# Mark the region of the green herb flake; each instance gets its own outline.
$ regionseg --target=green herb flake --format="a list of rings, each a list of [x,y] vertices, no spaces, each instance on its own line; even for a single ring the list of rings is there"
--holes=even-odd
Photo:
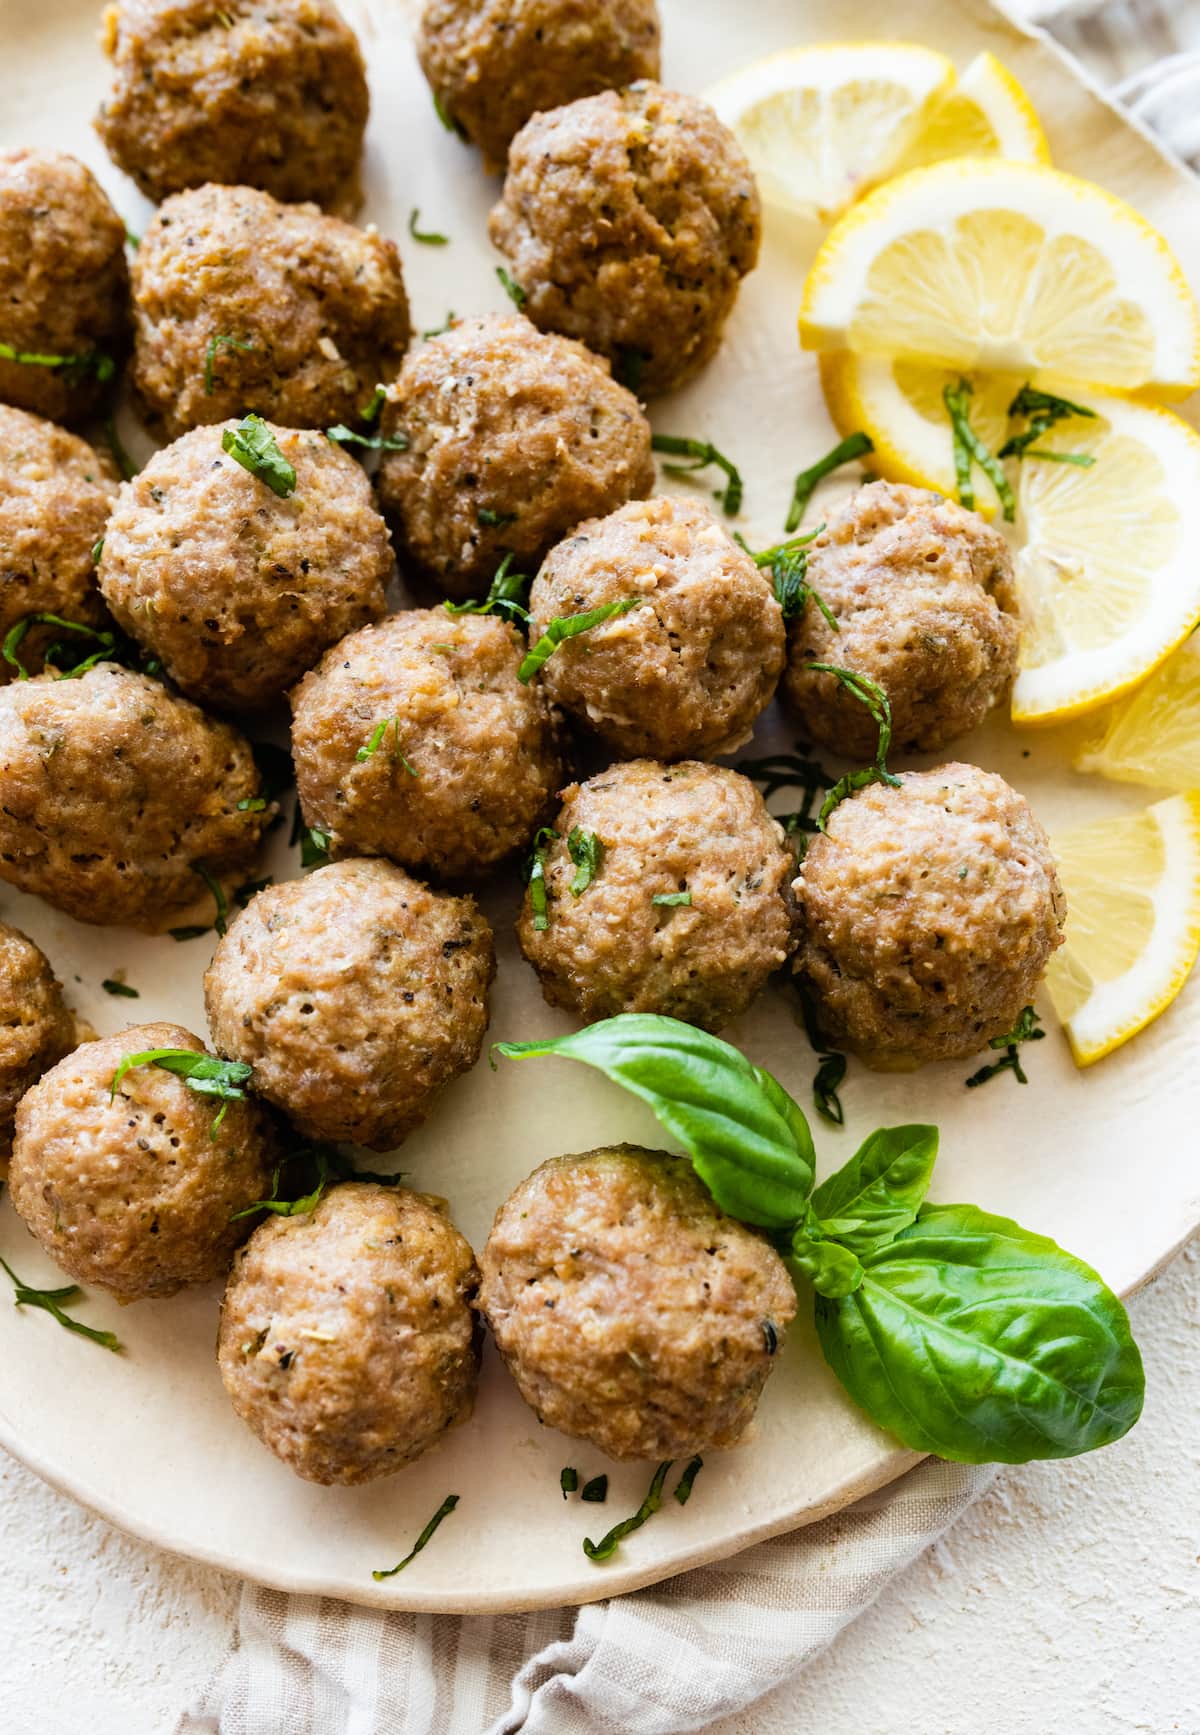
[[[943,398],[952,428],[957,490],[960,504],[966,509],[975,510],[976,500],[972,478],[973,467],[978,466],[993,484],[1006,521],[1013,522],[1016,516],[1016,498],[999,458],[993,454],[973,428],[970,421],[970,402],[974,387],[964,376],[955,387],[947,383],[943,391]]]
[[[703,1458],[696,1454],[686,1465],[673,1491],[675,1500],[681,1505],[686,1505],[691,1495],[696,1478],[703,1466]]]
[[[839,1127],[844,1124],[844,1111],[838,1093],[847,1073],[847,1060],[845,1055],[835,1050],[823,1034],[812,990],[806,982],[798,982],[798,988],[803,1022],[807,1038],[818,1059],[818,1066],[813,1083],[813,1104],[822,1119]]]
[[[482,601],[474,600],[455,602],[448,600],[442,605],[451,616],[466,613],[488,614],[495,612],[512,623],[528,621],[528,610],[525,605],[531,580],[529,576],[512,571],[514,556],[508,552],[504,557],[493,579],[486,598]]]
[[[222,433],[222,449],[279,497],[284,498],[294,493],[297,479],[295,469],[280,450],[274,432],[261,416],[250,412],[235,428],[225,428]]]
[[[467,143],[467,136],[464,129],[456,121],[452,119],[440,95],[435,89],[432,93],[433,106],[438,119],[443,127],[448,131],[456,135],[463,141]]]
[[[1091,468],[1097,460],[1090,454],[1036,449],[1036,442],[1061,421],[1073,418],[1096,420],[1096,412],[1064,398],[1039,390],[1026,382],[1008,407],[1009,419],[1023,419],[1029,423],[1025,430],[1012,436],[1000,450],[997,457],[1031,458],[1070,464],[1082,468]]]
[[[621,616],[643,604],[646,599],[638,597],[622,599],[607,603],[588,611],[551,620],[539,639],[526,654],[518,669],[518,679],[523,684],[527,684],[562,643],[578,636],[613,618]]]
[[[267,803],[265,797],[243,797],[236,803],[236,810],[243,812],[256,812],[265,810]]]
[[[993,1050],[1004,1050],[1003,1058],[981,1068],[965,1081],[967,1088],[977,1088],[1005,1071],[1011,1071],[1020,1084],[1028,1084],[1028,1079],[1020,1060],[1019,1044],[1044,1039],[1046,1032],[1041,1026],[1040,1016],[1032,1005],[1025,1005],[1012,1030],[1002,1036],[991,1039],[988,1046]]]
[[[102,557],[105,539],[102,535],[93,546],[91,552],[91,558],[94,565],[98,565]]]
[[[449,237],[441,233],[430,231],[423,231],[419,228],[420,216],[419,208],[413,208],[410,213],[408,228],[411,237],[420,244],[438,247],[446,246],[449,242]]]
[[[228,334],[219,333],[210,335],[205,348],[204,371],[203,377],[205,395],[212,396],[215,387],[214,366],[219,350],[226,348],[244,352],[253,352],[256,346],[252,341],[241,339]]]
[[[132,1069],[147,1065],[154,1065],[182,1078],[187,1088],[199,1094],[221,1099],[222,1106],[210,1128],[210,1136],[215,1142],[230,1102],[245,1100],[247,1093],[245,1087],[252,1074],[252,1068],[247,1063],[224,1060],[202,1051],[163,1048],[123,1056],[111,1081],[110,1100],[114,1099],[123,1080]]]
[[[332,443],[343,446],[349,444],[375,451],[406,451],[409,447],[409,441],[404,434],[385,435],[381,434],[367,435],[357,432],[342,424],[337,424],[324,430],[326,438]]]
[[[377,383],[371,397],[359,412],[359,419],[367,425],[373,425],[378,418],[387,399],[388,389],[383,383]]]
[[[213,927],[218,935],[223,938],[227,931],[228,905],[224,891],[220,883],[201,865],[192,863],[192,870],[204,883],[214,898],[215,912]]]
[[[846,774],[835,784],[826,797],[817,819],[818,830],[824,832],[829,817],[840,803],[857,790],[878,782],[898,788],[901,780],[888,770],[886,761],[891,742],[892,716],[890,702],[884,689],[875,681],[850,669],[820,662],[806,664],[807,670],[832,675],[846,691],[867,709],[877,726],[878,732],[875,763],[870,767]]]
[[[612,1557],[623,1539],[640,1528],[661,1508],[664,1484],[673,1461],[669,1460],[660,1463],[655,1471],[645,1498],[636,1512],[614,1526],[596,1543],[585,1537],[582,1547],[587,1557],[594,1562],[606,1561]]]
[[[662,893],[653,895],[651,899],[652,905],[666,907],[687,907],[692,905],[692,895],[690,890],[684,890],[671,893]]]
[[[832,631],[840,633],[840,623],[828,604],[808,581],[808,550],[811,543],[826,528],[823,524],[815,530],[758,553],[748,550],[758,567],[770,569],[774,592],[785,621],[800,618],[811,600],[820,611]]]
[[[580,1497],[583,1502],[592,1503],[603,1503],[607,1500],[608,1488],[608,1474],[602,1473],[587,1481],[581,1490]]]
[[[506,293],[518,309],[524,309],[528,298],[527,292],[510,274],[504,266],[496,266],[496,274]]]
[[[570,831],[567,841],[568,854],[576,869],[569,890],[574,897],[580,897],[592,883],[602,866],[605,846],[598,835],[576,825]]]
[[[454,310],[449,310],[443,324],[438,327],[425,329],[421,333],[423,340],[427,341],[449,331],[454,324],[457,316]]]
[[[785,523],[785,531],[789,535],[796,531],[802,522],[808,506],[819,484],[829,475],[849,462],[874,452],[873,442],[866,433],[860,431],[847,436],[822,458],[798,474],[794,482],[791,502]]]
[[[57,672],[60,679],[76,678],[109,656],[116,649],[116,636],[112,631],[102,630],[49,613],[37,612],[22,617],[8,631],[0,648],[3,659],[16,669],[20,680],[29,680],[29,674],[17,653],[29,631],[36,625],[47,625],[90,639],[99,645],[98,650],[68,670]],[[53,645],[47,651],[45,661],[49,659]]]
[[[484,528],[499,528],[517,522],[518,514],[513,512],[501,512],[486,506],[480,506],[477,511],[477,523]]]
[[[122,981],[115,978],[105,978],[101,983],[102,990],[111,996],[135,999],[140,997],[139,991]]]
[[[393,764],[399,763],[410,776],[416,778],[420,775],[403,754],[400,745],[400,721],[398,717],[393,716],[377,724],[366,741],[357,751],[355,757],[357,762],[364,762],[372,758],[380,748],[389,728],[392,730],[392,747],[389,756]]]
[[[527,881],[535,931],[543,932],[549,929],[548,901],[545,875],[545,862],[550,849],[559,835],[552,827],[541,827],[535,835],[528,864]]]
[[[565,1501],[569,1494],[575,1492],[579,1485],[579,1478],[577,1469],[568,1465],[560,1471],[560,1487]]]
[[[711,443],[690,438],[657,433],[652,436],[652,449],[661,453],[691,459],[690,464],[664,464],[664,473],[676,479],[688,479],[696,472],[713,465],[723,472],[727,479],[725,487],[717,491],[716,496],[726,516],[736,516],[741,508],[743,497],[743,480],[737,467]]]
[[[141,242],[141,237],[131,230],[127,223],[125,226],[125,235],[126,243],[132,250],[136,251],[140,248]]]
[[[17,1307],[32,1306],[45,1311],[67,1330],[84,1337],[115,1353],[122,1352],[122,1346],[115,1333],[89,1326],[66,1313],[63,1304],[83,1298],[84,1293],[79,1286],[73,1284],[54,1289],[37,1289],[24,1283],[2,1257],[0,1266],[14,1285],[14,1303]]]
[[[116,375],[116,365],[114,359],[98,350],[75,355],[61,355],[18,350],[10,344],[0,341],[0,360],[8,360],[18,365],[42,367],[54,371],[61,370],[68,383],[76,383],[92,374],[100,385],[106,383]]]
[[[404,1569],[426,1546],[442,1522],[457,1506],[459,1499],[458,1494],[450,1494],[445,1500],[421,1532],[410,1552],[394,1566],[388,1569],[372,1571],[373,1580],[382,1581],[392,1577]]]

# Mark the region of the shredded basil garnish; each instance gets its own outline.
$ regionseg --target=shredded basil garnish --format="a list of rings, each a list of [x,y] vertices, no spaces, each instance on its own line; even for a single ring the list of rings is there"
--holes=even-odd
[[[785,620],[800,618],[810,599],[814,602],[833,631],[840,632],[840,623],[823,598],[807,580],[809,546],[826,527],[822,525],[815,530],[757,553],[747,549],[758,567],[770,570],[775,594]]]
[[[668,1460],[660,1463],[654,1473],[647,1495],[636,1512],[613,1527],[605,1534],[599,1543],[594,1543],[589,1537],[583,1540],[583,1549],[588,1558],[595,1562],[607,1560],[615,1553],[619,1544],[624,1538],[644,1525],[651,1516],[661,1508],[664,1483],[674,1461]]]
[[[453,310],[449,310],[443,324],[438,327],[422,330],[422,340],[428,340],[449,331],[453,325],[457,316]]]
[[[437,232],[420,230],[419,226],[420,216],[419,208],[413,208],[410,214],[408,225],[409,232],[413,239],[421,244],[439,247],[447,245],[450,237]]]
[[[234,428],[226,428],[222,434],[222,448],[239,464],[267,486],[279,497],[287,497],[295,490],[297,478],[295,469],[282,453],[272,430],[265,420],[251,412]]]
[[[113,978],[102,979],[101,988],[112,997],[139,998],[140,995],[138,991],[124,982]]]
[[[541,827],[534,837],[527,872],[527,880],[535,930],[543,932],[549,928],[548,904],[545,877],[545,862],[550,849],[559,835],[552,827]]]
[[[13,625],[5,636],[0,651],[6,661],[17,670],[19,680],[29,680],[29,674],[17,654],[18,650],[31,628],[37,625],[48,625],[89,638],[98,644],[99,649],[68,670],[56,671],[61,679],[76,678],[109,656],[116,648],[116,636],[113,632],[99,629],[49,613],[38,612],[24,616]],[[45,660],[49,660],[51,646],[47,651]]]
[[[496,573],[484,601],[470,600],[460,602],[446,601],[443,606],[450,615],[467,613],[488,614],[494,612],[513,623],[527,621],[529,617],[526,605],[530,576],[511,571],[514,557],[511,553],[506,553]]]
[[[743,480],[737,467],[711,443],[685,437],[655,433],[652,437],[652,449],[661,453],[689,458],[693,461],[685,465],[675,464],[664,465],[664,472],[674,478],[688,479],[696,472],[715,465],[727,478],[725,487],[714,494],[726,516],[734,516],[740,511],[743,497]]]
[[[697,1454],[687,1464],[678,1481],[674,1490],[674,1498],[681,1505],[685,1505],[690,1497],[695,1480],[703,1465],[703,1458]]]
[[[579,897],[586,891],[600,871],[604,854],[604,844],[597,834],[575,825],[570,831],[567,841],[568,854],[576,869],[569,888],[572,896]]]
[[[972,427],[970,421],[970,402],[974,387],[964,376],[956,387],[948,384],[944,387],[943,397],[952,427],[957,490],[960,504],[968,510],[975,510],[976,499],[972,478],[973,467],[977,465],[990,479],[1000,502],[1005,520],[1012,523],[1016,516],[1016,498],[999,458],[994,455]]]
[[[467,134],[460,124],[451,118],[440,95],[434,90],[432,94],[433,105],[437,116],[442,125],[446,130],[455,134],[463,141],[467,143]]]
[[[652,905],[669,907],[692,906],[692,895],[690,889],[671,893],[653,894],[651,901]]]
[[[406,451],[409,446],[409,441],[403,433],[388,436],[380,434],[366,435],[357,432],[342,424],[338,424],[324,430],[327,439],[332,443],[343,445],[351,444],[375,451]]]
[[[1040,1022],[1040,1016],[1032,1005],[1025,1005],[1012,1030],[1003,1036],[991,1039],[988,1046],[994,1050],[1005,1050],[1003,1058],[981,1068],[965,1081],[967,1088],[976,1088],[1005,1071],[1012,1071],[1019,1083],[1027,1085],[1028,1079],[1019,1057],[1019,1045],[1026,1042],[1041,1040],[1047,1035]]]
[[[228,906],[224,890],[218,881],[201,864],[192,864],[192,871],[203,881],[214,898],[215,906],[215,915],[213,927],[218,935],[223,937],[227,931]]]
[[[400,747],[400,719],[394,716],[384,720],[375,726],[367,740],[357,751],[355,757],[357,761],[364,762],[373,757],[383,743],[387,730],[391,729],[393,733],[393,742],[390,756],[392,763],[399,763],[410,776],[416,778],[420,775],[403,754]]]
[[[575,1467],[567,1466],[560,1473],[560,1487],[565,1501],[569,1494],[577,1490],[579,1483],[578,1471]]]
[[[26,1285],[6,1262],[0,1257],[0,1265],[14,1285],[14,1303],[17,1307],[32,1306],[47,1312],[64,1328],[88,1339],[115,1353],[120,1353],[123,1347],[114,1332],[90,1327],[64,1312],[63,1304],[82,1298],[84,1293],[78,1285],[72,1284],[54,1289],[43,1290]]]
[[[581,1491],[580,1496],[582,1501],[590,1503],[603,1503],[607,1500],[608,1486],[608,1476],[605,1472],[587,1480]]]
[[[829,817],[842,800],[855,791],[877,782],[899,788],[901,780],[888,770],[886,761],[891,742],[892,716],[890,702],[884,689],[875,681],[850,669],[814,661],[806,666],[810,671],[828,674],[836,678],[846,691],[866,708],[876,723],[878,732],[875,762],[871,767],[846,774],[835,784],[826,797],[817,819],[818,830],[824,831]]]
[[[518,679],[523,684],[527,684],[563,642],[587,632],[612,618],[620,616],[641,605],[646,599],[638,597],[610,602],[588,611],[551,620],[539,639],[529,650],[519,666]]]
[[[997,454],[1000,459],[1008,457],[1043,459],[1089,469],[1095,464],[1095,456],[1088,454],[1034,449],[1038,440],[1060,421],[1072,418],[1096,419],[1096,412],[1064,398],[1042,391],[1026,383],[1009,405],[1008,414],[1011,419],[1027,419],[1028,425],[1024,431],[1011,437]]]
[[[411,1551],[393,1567],[383,1570],[374,1570],[372,1574],[373,1580],[380,1581],[390,1578],[402,1570],[422,1551],[446,1516],[457,1506],[459,1499],[458,1494],[452,1494],[447,1497],[434,1515],[421,1532]]]
[[[214,365],[218,351],[222,348],[228,348],[244,352],[252,352],[256,346],[252,341],[238,338],[231,335],[218,333],[210,336],[205,347],[204,376],[204,387],[205,395],[212,395],[215,386]]]
[[[377,382],[371,397],[359,412],[359,417],[366,425],[373,425],[380,415],[383,406],[387,399],[388,391],[386,385]]]
[[[237,1221],[262,1211],[275,1215],[290,1217],[311,1214],[333,1184],[348,1181],[369,1182],[384,1186],[399,1186],[407,1178],[404,1170],[388,1174],[359,1169],[331,1145],[314,1142],[289,1153],[284,1162],[274,1168],[270,1195],[231,1215],[230,1221]],[[285,1168],[291,1181],[300,1184],[300,1176],[311,1183],[307,1191],[292,1199],[280,1199],[280,1187]]]
[[[838,1092],[847,1072],[847,1060],[845,1055],[835,1050],[822,1031],[814,996],[807,983],[799,982],[797,986],[806,1036],[817,1057],[818,1065],[813,1084],[814,1106],[823,1119],[833,1125],[844,1125],[844,1112]]]
[[[118,432],[114,418],[110,416],[105,420],[104,427],[105,437],[123,480],[129,483],[139,472],[139,468],[125,446]]]
[[[114,1098],[123,1079],[132,1069],[147,1065],[154,1065],[182,1078],[186,1086],[198,1094],[212,1096],[221,1100],[222,1106],[210,1128],[210,1135],[215,1141],[231,1101],[243,1101],[246,1097],[245,1085],[252,1075],[252,1068],[247,1063],[224,1060],[202,1051],[163,1048],[124,1055],[110,1083],[110,1100]]]
[[[523,309],[528,299],[527,292],[510,274],[504,266],[496,266],[496,274],[505,291],[518,309]]]
[[[790,535],[799,527],[813,495],[822,480],[845,464],[874,451],[873,442],[866,433],[860,431],[847,436],[827,454],[812,465],[799,473],[794,482],[791,502],[785,523],[785,531]]]
[[[102,557],[105,539],[102,535],[93,546],[91,552],[91,557],[94,565],[98,565]]]
[[[480,506],[477,511],[477,523],[484,528],[497,528],[506,526],[517,521],[518,514],[510,512],[501,512],[486,506]]]
[[[77,355],[61,355],[20,351],[10,344],[0,341],[0,360],[8,360],[20,365],[43,367],[52,370],[61,370],[69,383],[74,383],[90,374],[94,375],[98,383],[106,383],[114,377],[117,368],[114,359],[98,350]]]

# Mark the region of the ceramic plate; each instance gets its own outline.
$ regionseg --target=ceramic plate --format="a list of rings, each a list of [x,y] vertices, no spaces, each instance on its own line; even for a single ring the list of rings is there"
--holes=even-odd
[[[598,1471],[597,1454],[538,1425],[489,1349],[474,1420],[414,1466],[369,1488],[327,1491],[296,1480],[232,1415],[213,1355],[219,1292],[216,1287],[125,1310],[96,1295],[83,1317],[118,1328],[128,1353],[118,1358],[60,1330],[43,1314],[0,1304],[0,1443],[57,1486],[145,1540],[279,1587],[422,1611],[499,1611],[578,1602],[641,1586],[812,1520],[897,1476],[916,1461],[855,1410],[824,1366],[809,1328],[798,1321],[767,1392],[754,1438],[735,1452],[710,1455],[689,1506],[668,1505],[604,1567],[585,1559],[580,1538],[639,1504],[650,1472],[640,1465],[616,1467],[604,1510],[563,1504],[557,1475],[568,1461]],[[851,1067],[844,1132],[817,1125],[821,1172],[837,1166],[875,1125],[932,1119],[943,1129],[935,1196],[970,1200],[1055,1236],[1126,1292],[1145,1279],[1200,1222],[1194,1128],[1200,1123],[1200,984],[1194,982],[1155,1027],[1090,1073],[1077,1074],[1058,1030],[1029,1054],[1029,1087],[1003,1076],[980,1094],[963,1089],[969,1062],[887,1079]],[[979,0],[912,0],[900,10],[879,0],[845,0],[830,23],[826,6],[778,0],[731,9],[723,0],[663,0],[666,82],[700,91],[734,65],[808,37],[887,37],[902,10],[904,36],[943,49],[961,64],[983,47],[999,52],[1029,89],[1050,131],[1056,159],[1134,200],[1168,235],[1200,285],[1200,189],[1081,83],[1059,55]],[[447,314],[505,307],[484,225],[497,186],[436,119],[410,43],[416,6],[368,0],[345,7],[362,35],[373,83],[365,216],[400,240],[418,327],[439,327]],[[652,408],[659,430],[707,436],[736,456],[748,480],[742,530],[756,547],[778,539],[793,473],[832,443],[813,363],[798,352],[794,321],[811,237],[770,231],[763,264],[745,286],[722,353],[695,387]],[[578,1065],[547,1061],[489,1071],[485,1063],[454,1087],[396,1161],[419,1187],[449,1198],[456,1221],[477,1248],[508,1190],[547,1156],[625,1138],[656,1145],[662,1138],[649,1113]],[[95,0],[0,0],[0,140],[73,150],[93,167],[136,232],[148,207],[108,162],[89,124],[106,84]],[[137,1018],[172,1018],[203,1032],[200,980],[211,946],[84,927],[3,888],[2,917],[30,932],[50,955],[77,1009],[104,1034],[125,1024],[130,1005],[104,996],[99,983],[121,966],[141,992]],[[1063,735],[1017,736],[998,722],[957,749],[1025,790],[1051,829],[1140,802],[1142,795],[1071,774]],[[511,937],[519,890],[512,883],[484,899],[501,947],[491,1035],[518,1040],[564,1031],[567,1021],[547,1008]],[[725,1034],[807,1104],[814,1062],[782,985]],[[54,1272],[5,1202],[0,1207],[0,1251],[29,1282],[54,1282]],[[395,1562],[448,1492],[461,1500],[437,1539],[400,1578],[376,1585],[370,1570]],[[406,235],[413,206],[453,244],[423,249]],[[789,741],[785,725],[768,717],[755,750]],[[277,837],[272,872],[293,874],[296,858]]]

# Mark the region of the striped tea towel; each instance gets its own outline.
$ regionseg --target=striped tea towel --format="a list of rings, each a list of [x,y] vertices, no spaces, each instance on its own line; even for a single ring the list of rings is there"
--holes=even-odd
[[[684,1735],[742,1709],[798,1673],[988,1486],[996,1471],[929,1460],[893,1485],[840,1514],[637,1594],[576,1609],[490,1617],[423,1616],[352,1607],[336,1600],[245,1586],[233,1650],[193,1709],[181,1716],[174,1735]],[[1187,162],[1200,170],[1200,0],[1024,0],[1021,10],[1043,22]]]

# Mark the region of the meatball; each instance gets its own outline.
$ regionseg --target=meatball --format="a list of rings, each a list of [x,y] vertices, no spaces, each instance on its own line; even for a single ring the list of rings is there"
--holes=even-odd
[[[584,522],[551,552],[530,590],[531,637],[543,632],[551,620],[631,598],[641,605],[563,643],[544,665],[542,679],[550,699],[592,730],[615,754],[671,759],[729,753],[750,738],[755,721],[771,699],[785,661],[785,628],[770,580],[731,539],[706,504],[664,497],[628,504],[604,519]]]
[[[0,153],[0,399],[57,421],[80,421],[96,408],[125,348],[129,324],[125,226],[91,172],[74,157],[61,153],[17,148]],[[16,359],[23,355],[58,358],[52,364]]]
[[[512,140],[502,198],[490,215],[490,237],[511,264],[524,309],[537,325],[579,339],[611,360],[618,375],[647,396],[672,390],[694,375],[715,354],[741,280],[758,261],[762,207],[748,160],[734,137],[705,102],[643,81],[619,92],[604,92],[533,117]]]
[[[107,616],[96,585],[94,554],[118,488],[114,466],[83,440],[26,412],[0,404],[0,642],[23,617],[47,612],[87,626],[104,627]],[[38,670],[52,640],[72,637],[50,626],[33,626],[16,651],[25,670]],[[14,677],[18,670],[6,660],[0,658],[0,683]],[[82,639],[75,639],[82,657],[88,648]]]
[[[202,1041],[180,1025],[154,1022],[85,1044],[56,1064],[23,1098],[17,1111],[10,1179],[13,1206],[50,1256],[76,1281],[105,1289],[125,1302],[171,1295],[183,1287],[223,1276],[249,1224],[237,1215],[268,1194],[275,1147],[264,1112],[248,1099],[223,1101],[192,1090],[181,1076],[151,1063],[127,1070],[114,1094],[112,1082],[125,1056],[164,1048],[206,1053]]]
[[[807,579],[838,622],[835,630],[812,599],[789,630],[788,664],[783,690],[809,739],[847,756],[870,758],[876,750],[876,724],[835,677],[810,670],[813,662],[840,664],[883,686],[892,707],[894,744],[905,751],[932,751],[977,726],[1006,693],[1015,671],[1018,645],[1017,600],[1011,555],[1005,538],[978,515],[937,494],[909,486],[878,481],[860,489],[814,541],[808,552]]]
[[[545,917],[542,927],[528,889],[517,926],[521,949],[538,974],[546,1000],[590,1022],[628,1012],[663,1014],[716,1031],[742,1013],[791,951],[793,917],[789,889],[796,858],[753,784],[735,771],[696,762],[668,766],[645,760],[618,765],[564,791],[553,840],[543,858]],[[576,892],[578,862],[591,839],[600,861],[589,883]]]
[[[794,969],[815,994],[821,1027],[828,1040],[853,1050],[878,1071],[909,1071],[927,1062],[968,1057],[1011,1029],[1041,982],[1049,957],[1062,942],[1066,904],[1045,833],[1023,798],[998,776],[965,764],[950,763],[933,770],[905,774],[898,787],[873,784],[840,804],[829,818],[826,833],[812,839],[794,885],[804,930]]]
[[[254,808],[261,795],[260,780],[249,745],[238,733],[167,691],[158,681],[104,662],[75,680],[41,677],[0,687],[0,772],[5,794],[0,809],[0,878],[47,901],[81,921],[163,931],[205,891],[198,869],[217,880],[242,876],[253,864],[264,828],[274,815],[274,806]]]
[[[282,205],[266,193],[245,187],[208,185],[168,197],[147,228],[133,266],[135,344],[132,377],[148,416],[172,438],[195,426],[242,415],[248,407],[285,427],[306,428],[355,421],[378,381],[394,376],[410,340],[410,314],[395,243],[324,214],[312,204]]]
[[[483,595],[503,556],[511,552],[521,569],[533,570],[552,545],[584,518],[648,493],[655,482],[650,427],[633,395],[613,380],[606,364],[572,341],[538,331],[523,317],[486,316],[459,322],[409,357],[392,390],[383,417],[383,433],[405,438],[408,449],[385,456],[378,475],[382,503],[396,523],[408,559],[451,596]]]
[[[110,155],[152,202],[207,181],[260,187],[282,200],[313,200],[323,205],[357,203],[359,162],[370,101],[358,40],[331,0],[295,0],[283,7],[274,0],[122,0],[104,13],[102,46],[114,65],[114,85],[95,122]]]
[[[550,714],[539,691],[517,680],[523,645],[514,629],[493,615],[451,615],[440,609],[406,611],[352,635],[331,650],[294,690],[292,741],[298,791],[305,823],[328,834],[334,854],[386,855],[405,866],[452,878],[478,876],[529,842],[561,779],[561,765]]]
[[[45,955],[31,939],[15,928],[0,922],[0,1180],[6,1172],[17,1105],[28,1088],[77,1044],[75,1022],[64,1001],[61,988]]]
[[[256,1091],[286,1113],[303,1135],[390,1150],[427,1117],[442,1088],[477,1062],[488,1019],[487,992],[495,971],[493,933],[472,899],[433,892],[389,862],[351,859],[324,867],[306,879],[266,888],[250,901],[219,945],[205,977],[206,1006],[214,1043],[221,1055],[253,1065]]]
[[[471,1248],[432,1199],[373,1184],[339,1184],[306,1216],[270,1219],[260,1225],[237,1260],[224,1296],[218,1339],[219,1370],[235,1410],[264,1444],[301,1477],[321,1484],[355,1485],[390,1474],[431,1448],[446,1430],[468,1419],[473,1406],[479,1363],[478,1335],[470,1306],[480,1279]]]
[[[463,136],[481,147],[488,167],[502,166],[510,140],[532,115],[607,89],[618,89],[639,79],[657,78],[660,68],[660,28],[656,0],[484,0],[426,0],[418,38],[418,56],[441,111]]]
[[[721,1212],[685,1158],[626,1145],[548,1160],[520,1185],[500,1209],[483,1252],[479,1305],[522,1395],[543,1423],[587,1440],[612,1458],[670,1459],[737,1444],[751,1422],[780,1339],[796,1311],[795,1293],[782,1260],[762,1235]]]
[[[258,709],[276,699],[345,634],[382,616],[394,562],[386,527],[374,506],[370,483],[360,465],[320,432],[271,429],[281,452],[296,470],[296,488],[283,499],[221,449],[221,427],[199,427],[155,455],[137,477],[123,487],[105,536],[98,581],[119,623],[155,654],[184,693],[219,707]]]

